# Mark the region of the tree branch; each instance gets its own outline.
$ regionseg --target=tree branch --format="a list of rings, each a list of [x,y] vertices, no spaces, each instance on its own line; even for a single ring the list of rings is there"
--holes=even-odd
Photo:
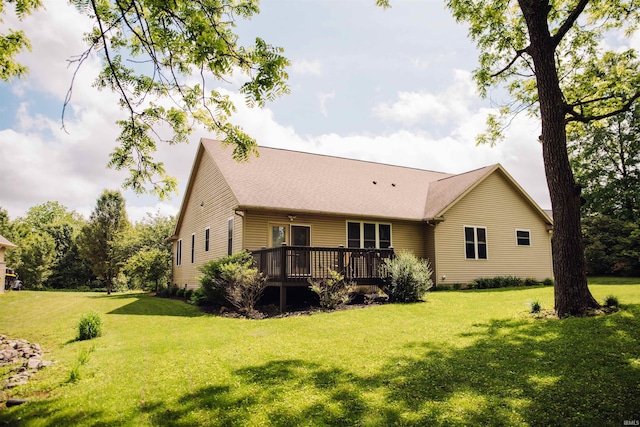
[[[129,100],[125,90],[121,83],[119,78],[116,72],[114,72],[114,68],[113,63],[110,57],[108,46],[103,27],[101,18],[99,15],[95,1],[96,0],[91,0],[91,4],[96,17],[97,22],[100,30],[100,37],[103,41],[105,52],[105,57],[110,68],[111,68],[113,77],[119,90],[122,95],[124,102],[126,103],[129,110],[132,123],[134,122],[134,115],[135,111]]]
[[[595,121],[608,118],[627,111],[630,111],[632,107],[636,100],[640,99],[640,91],[638,91],[620,108],[616,110],[610,111],[609,113],[597,115],[586,116],[574,110],[571,106],[567,106],[567,113],[571,116],[565,119],[565,123],[574,122],[589,123],[587,122]]]
[[[527,52],[528,46],[527,48],[516,50],[516,54],[512,60],[503,68],[497,72],[492,74],[491,77],[496,77],[500,75],[510,69],[513,65],[523,54]]]
[[[554,48],[557,47],[564,37],[568,32],[577,20],[584,10],[586,6],[590,0],[579,0],[579,1],[575,8],[569,15],[565,21],[552,38]]]

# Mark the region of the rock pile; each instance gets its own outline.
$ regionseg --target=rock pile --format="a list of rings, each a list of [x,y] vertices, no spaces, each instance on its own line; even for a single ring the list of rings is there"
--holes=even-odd
[[[51,361],[42,360],[42,350],[39,344],[31,343],[22,339],[12,339],[0,334],[0,366],[12,364],[18,365],[11,370],[15,373],[2,381],[2,389],[7,389],[26,384],[29,378],[39,370],[51,364]]]

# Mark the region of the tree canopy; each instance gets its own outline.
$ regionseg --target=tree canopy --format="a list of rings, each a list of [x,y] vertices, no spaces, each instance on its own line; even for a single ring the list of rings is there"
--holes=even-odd
[[[240,46],[234,30],[236,19],[249,19],[259,12],[257,0],[236,1],[232,0],[176,0],[168,1],[146,0],[70,0],[79,12],[94,21],[93,30],[84,36],[89,48],[72,59],[77,71],[91,55],[96,54],[103,59],[103,68],[95,82],[97,87],[115,92],[120,98],[119,103],[124,112],[123,118],[118,121],[121,131],[108,164],[115,169],[128,169],[130,173],[124,184],[137,192],[145,192],[148,182],[161,198],[176,189],[176,181],[166,173],[161,162],[155,162],[153,155],[159,142],[174,144],[185,141],[196,126],[202,126],[208,131],[221,136],[223,143],[233,146],[233,155],[238,160],[245,160],[256,152],[256,142],[240,128],[228,121],[235,108],[228,95],[211,88],[213,81],[229,81],[234,74],[243,74],[245,81],[239,88],[249,106],[260,106],[289,91],[285,69],[289,62],[281,55],[282,50],[257,37],[251,46]],[[15,60],[15,54],[29,47],[28,34],[11,32],[0,35],[0,79],[7,80],[25,75],[27,69]],[[22,19],[41,6],[40,0],[0,0],[0,17],[6,4],[14,3],[17,15]],[[71,103],[74,86],[72,80],[64,105]]]
[[[614,216],[621,220],[635,222],[640,218],[640,106],[635,106],[630,111],[601,121],[571,128],[569,135],[570,160],[578,182],[583,186],[583,196],[585,200],[584,210],[588,215],[601,214]]]
[[[120,242],[130,227],[126,212],[125,200],[119,191],[105,190],[96,202],[96,206],[90,217],[89,222],[82,228],[78,245],[81,256],[88,260],[94,273],[99,279],[104,281],[108,292],[110,295],[114,281],[121,270],[126,257],[119,249],[121,247]]]

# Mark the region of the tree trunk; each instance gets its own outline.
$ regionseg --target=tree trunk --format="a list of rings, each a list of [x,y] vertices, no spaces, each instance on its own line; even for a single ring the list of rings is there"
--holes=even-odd
[[[552,243],[555,307],[558,316],[579,315],[591,308],[600,307],[588,290],[580,218],[580,209],[581,205],[580,188],[575,182],[568,158],[566,138],[565,107],[564,99],[560,87],[554,58],[555,44],[549,33],[547,21],[547,4],[534,0],[520,0],[520,6],[528,26],[530,41],[528,52],[532,56],[536,77],[542,127],[541,139],[546,177],[553,209],[554,229]]]

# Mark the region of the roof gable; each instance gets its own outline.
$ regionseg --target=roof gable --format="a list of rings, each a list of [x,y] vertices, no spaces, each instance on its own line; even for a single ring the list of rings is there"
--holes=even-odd
[[[490,166],[447,178],[431,184],[427,201],[427,206],[425,210],[425,219],[431,219],[441,217],[461,199],[493,174],[497,174],[503,178],[516,192],[524,201],[528,205],[541,217],[545,223],[552,225],[553,221],[549,214],[538,205],[500,164]]]

